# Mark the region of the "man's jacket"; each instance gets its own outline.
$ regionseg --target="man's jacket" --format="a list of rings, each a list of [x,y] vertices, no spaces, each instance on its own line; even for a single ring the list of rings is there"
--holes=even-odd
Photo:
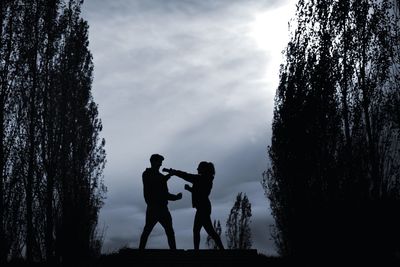
[[[169,193],[167,185],[167,182],[170,176],[161,174],[158,170],[154,170],[150,168],[147,168],[142,175],[144,194],[145,201],[148,206],[157,206],[155,207],[164,206],[168,206],[168,200],[177,200],[177,196]]]

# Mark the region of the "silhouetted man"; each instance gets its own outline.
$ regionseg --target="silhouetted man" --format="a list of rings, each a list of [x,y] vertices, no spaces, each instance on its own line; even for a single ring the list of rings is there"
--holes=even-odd
[[[144,197],[147,205],[146,216],[146,222],[140,240],[139,249],[144,249],[146,245],[148,237],[157,222],[161,224],[165,230],[167,236],[170,249],[176,249],[176,245],[174,232],[172,224],[172,218],[168,208],[168,200],[175,201],[182,198],[182,193],[175,195],[168,192],[167,182],[171,175],[164,175],[159,172],[164,157],[154,153],[150,158],[151,168],[147,168],[143,173],[142,177],[143,181]]]

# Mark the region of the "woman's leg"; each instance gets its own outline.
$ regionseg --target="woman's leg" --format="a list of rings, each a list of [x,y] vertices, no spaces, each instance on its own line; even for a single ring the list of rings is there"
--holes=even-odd
[[[224,249],[224,247],[221,240],[219,235],[216,232],[212,224],[211,220],[210,215],[207,215],[206,217],[205,215],[202,221],[203,226],[208,234],[210,236],[213,238],[217,246],[222,250]]]
[[[195,216],[194,220],[193,233],[194,249],[197,250],[199,249],[200,239],[200,231],[202,226],[201,217],[198,211],[197,210]]]

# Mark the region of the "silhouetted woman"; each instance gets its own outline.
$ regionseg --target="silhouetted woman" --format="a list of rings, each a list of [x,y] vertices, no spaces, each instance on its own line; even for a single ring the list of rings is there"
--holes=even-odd
[[[214,163],[202,161],[197,167],[198,174],[191,174],[179,170],[169,169],[162,170],[179,177],[193,184],[193,186],[186,184],[185,189],[192,193],[192,206],[197,209],[194,220],[193,233],[194,249],[198,251],[200,242],[200,231],[203,226],[209,236],[213,238],[216,244],[220,249],[224,249],[223,245],[219,236],[213,227],[210,216],[211,214],[211,204],[209,197],[212,188],[215,172]]]

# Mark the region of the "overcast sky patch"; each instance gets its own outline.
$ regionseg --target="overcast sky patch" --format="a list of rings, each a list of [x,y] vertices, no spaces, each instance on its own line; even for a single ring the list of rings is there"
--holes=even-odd
[[[164,166],[195,173],[198,163],[204,160],[213,162],[217,168],[213,190],[210,197],[213,205],[212,219],[219,219],[223,227],[223,240],[225,244],[225,223],[237,193],[242,192],[248,194],[253,210],[252,225],[254,248],[266,254],[276,254],[270,234],[270,225],[274,223],[260,182],[262,173],[268,166],[267,149],[270,139],[274,92],[277,86],[281,53],[287,41],[287,24],[294,11],[295,0],[245,1],[213,1],[209,0],[195,1],[86,0],[83,9],[83,14],[90,24],[90,47],[93,54],[95,67],[93,89],[94,98],[99,105],[100,116],[104,126],[102,134],[106,138],[107,164],[105,171],[105,182],[108,188],[107,198],[100,215],[99,226],[105,228],[105,234],[103,251],[110,252],[126,246],[137,248],[145,217],[145,205],[143,197],[141,174],[149,165],[149,156],[155,152],[165,156]],[[173,177],[169,183],[170,193],[184,192],[183,200],[169,203],[173,218],[178,248],[189,249],[193,248],[192,229],[195,210],[191,208],[190,196],[183,188],[185,181]],[[147,247],[168,248],[167,240],[163,229],[157,224],[149,239]],[[205,246],[206,233],[202,231],[201,247]]]

